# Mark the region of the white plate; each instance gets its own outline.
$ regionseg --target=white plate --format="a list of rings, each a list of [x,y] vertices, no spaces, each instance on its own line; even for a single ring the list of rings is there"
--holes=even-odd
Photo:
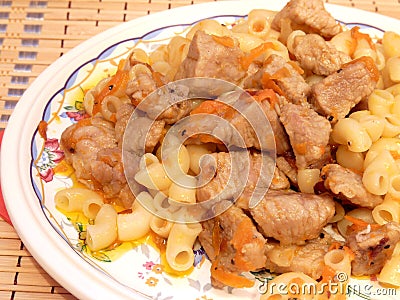
[[[82,92],[78,86],[96,82],[106,69],[111,70],[113,57],[126,54],[139,38],[146,40],[158,40],[180,31],[187,25],[199,20],[212,17],[228,22],[246,14],[251,8],[281,9],[286,1],[231,1],[213,2],[179,8],[144,17],[119,25],[92,38],[70,51],[45,70],[23,95],[9,121],[4,137],[1,156],[1,175],[4,198],[14,226],[23,242],[42,267],[63,286],[80,299],[207,299],[242,299],[246,298],[253,299],[259,295],[257,289],[237,290],[212,290],[209,280],[209,266],[208,261],[196,267],[193,273],[185,278],[175,278],[167,275],[152,265],[159,263],[159,255],[149,246],[143,245],[133,250],[114,262],[102,262],[91,259],[80,252],[75,245],[77,233],[71,227],[64,216],[54,208],[53,197],[57,190],[71,184],[68,177],[59,173],[55,174],[51,181],[46,182],[40,178],[37,166],[41,166],[42,175],[49,174],[56,164],[59,153],[56,148],[62,130],[73,122],[71,118],[76,110],[74,100],[82,98]],[[385,29],[400,32],[400,21],[372,13],[328,4],[327,9],[339,20],[349,25],[357,24],[366,30],[379,36]],[[49,139],[56,139],[45,144],[36,131],[38,123],[42,119],[50,122],[47,134]],[[142,45],[150,51],[157,43],[153,42]],[[367,299],[363,295],[358,299]],[[93,77],[86,78],[89,73]]]

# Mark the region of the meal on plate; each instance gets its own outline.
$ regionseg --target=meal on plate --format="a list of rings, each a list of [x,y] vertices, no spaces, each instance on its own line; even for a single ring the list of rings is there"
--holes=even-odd
[[[165,263],[175,272],[186,272],[193,267],[195,243],[200,243],[211,262],[211,283],[216,288],[231,287],[238,288],[253,287],[254,281],[248,273],[266,270],[277,275],[272,281],[322,284],[329,282],[346,283],[350,276],[375,275],[380,282],[400,287],[400,34],[386,31],[380,38],[364,33],[360,27],[347,28],[338,22],[326,11],[322,0],[291,0],[279,13],[263,8],[251,10],[247,17],[230,24],[221,24],[215,20],[202,20],[149,53],[135,47],[119,64],[115,74],[103,79],[85,93],[83,104],[85,117],[62,132],[60,146],[80,185],[60,190],[55,197],[56,206],[63,212],[81,211],[88,220],[83,241],[92,253],[114,246],[120,242],[138,240],[150,234],[165,246]],[[132,152],[135,147],[141,148],[142,152]],[[266,299],[272,294],[266,293],[261,299]],[[338,274],[347,276],[345,281]]]

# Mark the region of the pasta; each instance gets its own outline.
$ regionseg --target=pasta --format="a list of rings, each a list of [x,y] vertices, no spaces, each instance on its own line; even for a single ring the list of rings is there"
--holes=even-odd
[[[100,92],[107,84],[110,80],[111,78],[108,77],[103,79],[94,87],[88,91],[85,95],[83,103],[85,110],[89,115],[93,115],[93,108],[95,99]]]
[[[319,180],[320,174],[320,170],[318,169],[304,169],[298,171],[297,179],[300,191],[306,193],[314,193],[314,186]]]
[[[113,95],[109,96],[106,96],[103,100],[101,104],[101,113],[102,115],[106,120],[115,122],[116,116],[115,117],[116,112],[118,109],[123,103],[119,98]]]
[[[382,43],[384,50],[386,56],[390,58],[391,57],[393,57],[400,56],[400,35],[397,33],[390,31],[386,31],[388,32],[385,32],[382,39]]]
[[[389,152],[384,150],[375,157],[373,161],[370,162],[364,171],[362,180],[367,190],[374,194],[379,195],[383,195],[387,193],[389,189],[390,180],[391,176],[392,176],[398,172],[397,166],[392,156]]]
[[[363,153],[359,152],[354,152],[350,151],[346,145],[339,145],[339,146],[336,152],[336,159],[339,164],[347,168],[358,171],[363,171],[364,165],[364,157]]]
[[[210,146],[206,145],[202,144],[204,145],[187,145],[186,148],[188,152],[189,158],[190,156],[189,166],[191,171],[197,176],[200,172],[200,161],[202,156],[207,154],[211,154],[213,152]]]
[[[375,222],[381,225],[392,221],[399,222],[400,222],[400,202],[395,199],[400,199],[399,197],[393,198],[389,193],[387,196],[386,194],[384,201],[373,209],[372,211],[372,215],[374,219]]]
[[[150,219],[150,224],[149,224],[152,231],[156,233],[158,235],[164,238],[168,238],[170,232],[173,225],[173,223],[164,219],[153,215]]]
[[[373,220],[372,212],[370,209],[364,208],[357,208],[347,212],[347,215],[364,221],[369,224],[371,224],[375,223],[374,218]],[[347,233],[348,225],[349,227],[352,223],[346,219],[340,219],[342,220],[338,221],[337,226],[339,231],[342,236],[347,237]]]
[[[274,13],[270,11],[261,9],[254,9],[249,13],[248,18],[248,32],[252,35],[260,38],[263,39],[267,38],[270,28],[270,20]]]
[[[146,235],[150,230],[150,221],[153,215],[145,209],[139,202],[135,202],[131,213],[118,214],[117,219],[118,239],[121,241],[127,241],[136,240]]]
[[[98,197],[99,198],[95,197],[91,198],[92,197],[85,197],[85,199],[82,204],[82,212],[88,219],[93,220],[95,219],[99,211],[104,203],[102,198]]]
[[[345,211],[343,207],[340,203],[336,202],[335,203],[335,214],[330,221],[330,223],[335,223],[340,221],[343,220],[343,219],[345,215]]]
[[[95,202],[102,203],[103,201],[100,195],[93,191],[83,188],[67,188],[69,189],[64,189],[57,192],[55,196],[55,205],[62,210],[66,212],[71,212],[82,211],[82,207],[84,206],[84,203]]]
[[[399,273],[400,267],[400,243],[397,243],[393,251],[392,257],[385,264],[379,275],[377,277],[379,281],[385,283],[398,287],[400,286],[400,271]]]
[[[135,180],[146,187],[152,189],[160,190],[164,190],[168,189],[172,182],[168,177],[162,164],[160,163],[152,163],[145,168],[138,172],[135,176]]]
[[[202,231],[202,227],[199,223],[189,224],[185,224],[175,223],[172,227],[169,234],[167,242],[166,253],[166,258],[168,263],[174,270],[183,271],[187,270],[192,267],[194,255],[192,249],[195,241],[198,235]]]
[[[173,200],[178,202],[189,203],[196,203],[196,179],[193,177],[189,177],[185,176],[185,177],[178,178],[178,182],[185,185],[181,185],[177,183],[172,183],[169,188],[168,192],[169,198]]]
[[[344,119],[340,119],[335,125],[332,132],[332,139],[336,142],[342,145],[347,145],[348,149],[353,152],[363,152],[369,149],[372,145],[372,141],[366,130],[362,127],[360,123],[355,120],[351,118],[346,118]]]
[[[352,258],[346,250],[342,249],[333,249],[329,251],[329,252],[325,254],[324,259],[325,265],[331,268],[336,272],[343,272],[347,274],[349,279],[350,278],[351,272],[351,264]]]
[[[117,229],[117,213],[113,206],[109,204],[104,204],[101,208],[97,214],[93,225],[89,224],[86,229],[87,233],[86,240],[87,245],[91,251],[97,251],[105,248],[109,246],[116,240],[118,236]]]

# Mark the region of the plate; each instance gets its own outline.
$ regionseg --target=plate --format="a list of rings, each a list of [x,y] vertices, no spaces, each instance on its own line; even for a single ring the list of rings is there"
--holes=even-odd
[[[58,143],[62,130],[83,116],[78,113],[83,93],[82,89],[94,84],[103,76],[115,70],[117,60],[127,54],[139,41],[144,49],[150,50],[195,22],[205,18],[212,18],[228,23],[246,15],[253,8],[280,10],[286,1],[230,1],[212,2],[173,9],[133,20],[110,29],[86,41],[70,51],[47,68],[35,81],[20,99],[9,121],[4,137],[1,155],[1,175],[4,198],[15,229],[30,252],[46,271],[63,286],[80,299],[226,299],[255,299],[259,294],[257,289],[234,289],[216,290],[211,287],[209,279],[209,263],[204,258],[204,252],[196,253],[196,267],[188,277],[175,277],[165,274],[159,265],[160,259],[158,252],[146,244],[141,244],[118,259],[108,263],[109,257],[94,259],[84,254],[79,245],[76,231],[66,217],[55,209],[53,198],[56,191],[71,184],[67,167],[60,172],[60,162],[63,156]],[[349,26],[357,25],[374,35],[380,36],[386,30],[400,31],[400,21],[376,14],[354,9],[332,5],[325,5],[334,17]],[[45,143],[36,130],[40,119],[49,122]],[[371,299],[370,295],[354,292],[353,299]],[[257,277],[259,286],[263,283],[262,274]],[[363,280],[364,285],[372,282]],[[386,294],[382,299],[390,299]]]

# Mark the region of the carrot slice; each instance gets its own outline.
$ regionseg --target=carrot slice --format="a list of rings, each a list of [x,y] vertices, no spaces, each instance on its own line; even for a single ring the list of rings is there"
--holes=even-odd
[[[213,40],[218,43],[222,45],[227,47],[232,48],[234,47],[234,41],[231,37],[227,36],[220,36],[212,35]]]
[[[215,260],[212,265],[211,268],[211,275],[212,277],[225,285],[237,288],[248,288],[253,286],[254,282],[251,280],[239,275],[229,271],[225,270],[220,266],[219,265],[219,260]]]
[[[254,231],[253,233],[254,226],[252,222],[249,218],[247,218],[240,222],[237,228],[231,241],[232,244],[236,250],[235,257],[235,264],[240,270],[247,271],[254,270],[256,267],[251,264],[251,262],[244,260],[244,253],[243,249],[246,244],[253,242]],[[261,240],[257,240],[260,244],[260,248],[262,247]]]
[[[208,114],[213,114],[221,117],[225,119],[230,120],[233,118],[236,113],[235,109],[220,101],[206,100],[193,110],[191,111],[190,115],[203,113]]]
[[[101,108],[101,104],[103,100],[106,96],[114,94],[117,91],[124,90],[126,87],[129,80],[129,71],[123,69],[125,62],[124,60],[120,60],[117,71],[115,74],[108,83],[100,92],[95,98],[92,114],[94,115],[99,112],[100,112]]]
[[[371,57],[367,56],[362,56],[342,65],[342,68],[344,68],[349,65],[359,62],[360,62],[364,63],[372,78],[375,82],[378,82],[379,78],[379,71],[377,68],[375,63]]]
[[[369,34],[359,32],[360,28],[359,26],[355,26],[350,30],[351,34],[351,37],[356,40],[357,44],[360,40],[364,39],[367,41],[371,48],[371,49],[375,50],[375,45],[372,40]]]
[[[272,42],[265,42],[255,48],[251,49],[249,54],[242,58],[242,59],[241,63],[243,68],[247,70],[250,65],[255,59],[261,55],[267,50],[273,48],[274,48],[274,46]]]
[[[372,224],[358,218],[353,217],[348,215],[345,215],[344,218],[352,223],[353,223],[354,227],[352,228],[358,231],[367,228],[368,225],[370,225],[372,229],[373,228],[376,229],[380,227],[380,225],[378,224]]]
[[[47,140],[47,131],[48,123],[46,121],[42,120],[39,123],[38,127],[38,131],[41,137],[45,140]]]

